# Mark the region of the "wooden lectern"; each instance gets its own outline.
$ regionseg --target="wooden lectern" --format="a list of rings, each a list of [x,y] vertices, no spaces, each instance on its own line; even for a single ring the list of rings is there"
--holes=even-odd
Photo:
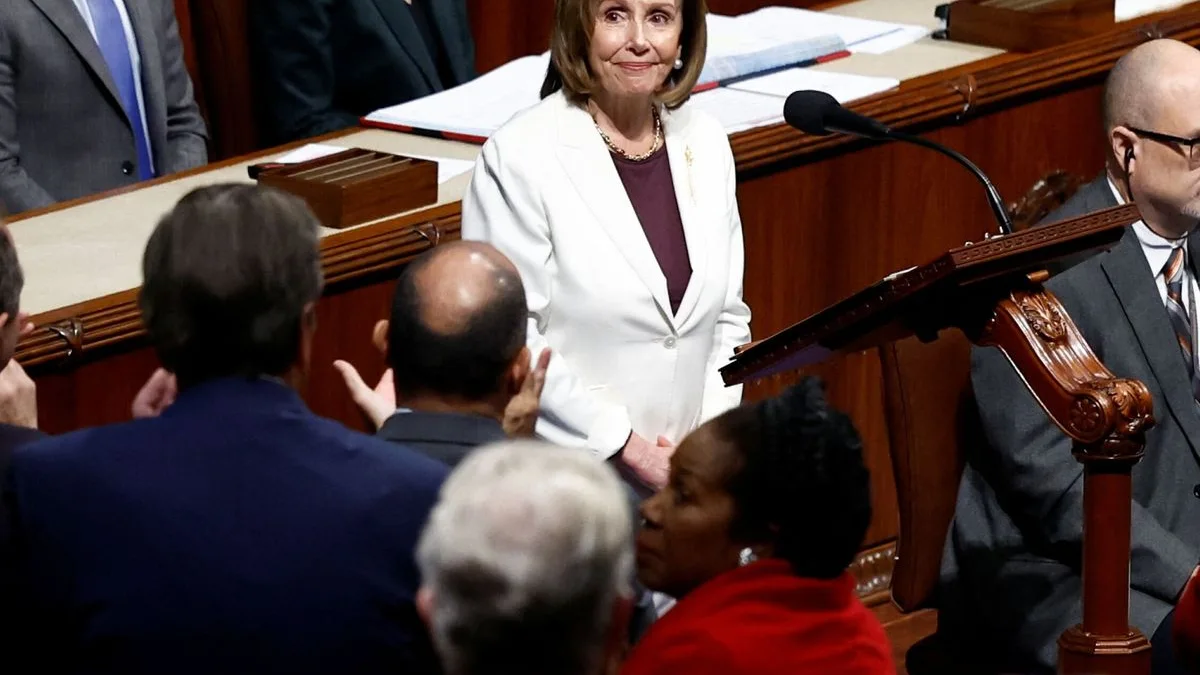
[[[1145,431],[1154,425],[1150,392],[1141,382],[1116,378],[1097,358],[1055,296],[1044,288],[1046,263],[1080,252],[1109,248],[1122,238],[1124,227],[1139,218],[1134,206],[1123,206],[1080,218],[971,243],[950,251],[927,264],[894,274],[797,324],[740,351],[721,372],[727,384],[736,384],[814,364],[840,354],[855,352],[914,335],[925,341],[935,340],[942,329],[957,328],[974,344],[999,348],[1013,364],[1052,420],[1074,441],[1074,456],[1084,467],[1083,622],[1064,633],[1059,640],[1059,672],[1068,675],[1148,675],[1150,668],[1150,642],[1128,622],[1131,502],[1131,470],[1143,455]]]

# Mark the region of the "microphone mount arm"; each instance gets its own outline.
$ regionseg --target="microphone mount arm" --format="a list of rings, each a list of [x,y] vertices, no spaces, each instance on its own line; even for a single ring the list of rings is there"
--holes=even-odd
[[[971,172],[981,182],[987,193],[988,203],[999,226],[1002,234],[1012,234],[1012,223],[1004,203],[996,188],[980,168],[959,152],[918,136],[888,129],[886,138],[913,144],[936,151],[954,160]]]

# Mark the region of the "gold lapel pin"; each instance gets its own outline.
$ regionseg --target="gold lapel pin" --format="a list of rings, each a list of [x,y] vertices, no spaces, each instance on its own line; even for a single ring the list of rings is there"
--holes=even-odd
[[[687,168],[688,176],[689,189],[691,200],[694,204],[696,200],[693,180],[692,169],[694,157],[690,145],[685,148],[685,160]]]

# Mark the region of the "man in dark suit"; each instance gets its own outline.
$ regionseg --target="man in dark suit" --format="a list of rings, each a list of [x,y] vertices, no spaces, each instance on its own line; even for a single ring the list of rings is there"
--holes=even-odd
[[[422,673],[432,668],[432,651],[413,606],[419,580],[413,557],[417,538],[446,473],[445,467],[405,448],[357,433],[310,413],[295,390],[307,380],[322,284],[316,219],[297,197],[248,185],[219,185],[190,192],[157,226],[146,247],[140,303],[148,333],[165,368],[176,376],[180,394],[159,416],[65,435],[17,450],[12,467],[22,630],[13,645],[27,649],[26,663],[38,673]]]
[[[249,6],[257,75],[260,86],[263,121],[271,142],[281,143],[305,138],[356,125],[359,118],[375,110],[409,101],[462,84],[474,77],[474,49],[464,0],[254,0]]]
[[[537,364],[531,368],[526,336],[528,312],[523,284],[513,263],[489,243],[464,241],[438,246],[408,265],[397,284],[390,320],[377,323],[373,340],[384,353],[389,369],[374,390],[364,383],[356,368],[344,361],[336,361],[353,399],[377,428],[379,437],[412,447],[453,467],[478,447],[509,437],[533,436],[539,410],[538,403],[551,356],[548,350],[539,355]],[[635,582],[636,602],[630,624],[631,637],[636,640],[656,617],[652,596]],[[640,498],[625,485],[632,514],[636,514]]]
[[[24,279],[10,232],[0,224],[0,634],[11,631],[10,621],[17,622],[21,618],[11,614],[13,573],[10,567],[10,526],[8,508],[7,474],[12,455],[16,448],[44,437],[37,429],[36,389],[34,383],[12,357],[25,323],[19,308]]]
[[[1133,624],[1152,640],[1155,673],[1174,672],[1169,617],[1181,589],[1200,559],[1200,380],[1196,366],[1196,256],[1200,254],[1200,179],[1200,151],[1188,139],[1200,132],[1200,52],[1182,43],[1160,39],[1140,46],[1117,63],[1105,88],[1105,117],[1111,150],[1106,176],[1083,191],[1051,218],[1067,217],[1132,199],[1145,219],[1131,226],[1114,249],[1087,259],[1047,282],[1102,362],[1118,377],[1142,380],[1153,394],[1156,426],[1147,433],[1145,457],[1133,471],[1130,616]],[[1071,455],[1071,442],[1046,416],[1003,355],[993,348],[976,348],[972,354],[972,381],[988,445],[970,452],[943,561],[943,593],[939,630],[955,645],[1003,672],[1053,672],[1058,635],[1081,620],[1082,467]]]
[[[380,386],[387,388],[390,380],[392,391],[369,390],[350,363],[336,362],[353,397],[379,430],[379,436],[414,448],[452,467],[476,447],[506,438],[505,419],[514,435],[530,435],[549,355],[542,355],[536,368],[531,368],[531,354],[526,346],[527,304],[520,276],[510,260],[489,244],[478,242],[457,242],[440,246],[418,258],[404,270],[396,286],[390,320],[377,323],[373,340],[384,353],[390,370]],[[524,417],[526,429],[522,434],[516,410],[525,399],[531,401]]]
[[[0,209],[13,213],[45,206],[203,165],[207,159],[205,126],[194,98],[172,2],[161,0],[0,0]]]

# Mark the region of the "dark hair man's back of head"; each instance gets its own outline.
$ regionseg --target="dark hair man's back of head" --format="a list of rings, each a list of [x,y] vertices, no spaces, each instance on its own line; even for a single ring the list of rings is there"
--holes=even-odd
[[[158,224],[147,245],[143,260],[144,281],[139,300],[144,322],[164,367],[177,375],[181,388],[222,376],[284,375],[299,361],[301,334],[307,306],[318,299],[322,288],[317,221],[304,202],[283,192],[249,185],[229,184],[200,188],[188,194]]]
[[[0,313],[7,314],[7,320],[0,332],[0,369],[6,366],[12,356],[19,338],[20,324],[18,317],[20,309],[20,298],[24,284],[23,272],[20,266],[14,242],[10,233],[4,225],[0,222]]]
[[[483,401],[497,394],[512,363],[525,345],[528,315],[524,289],[515,266],[494,247],[480,242],[458,242],[437,247],[412,263],[402,273],[395,292],[388,336],[388,361],[394,372],[397,397],[431,394],[469,401]]]

